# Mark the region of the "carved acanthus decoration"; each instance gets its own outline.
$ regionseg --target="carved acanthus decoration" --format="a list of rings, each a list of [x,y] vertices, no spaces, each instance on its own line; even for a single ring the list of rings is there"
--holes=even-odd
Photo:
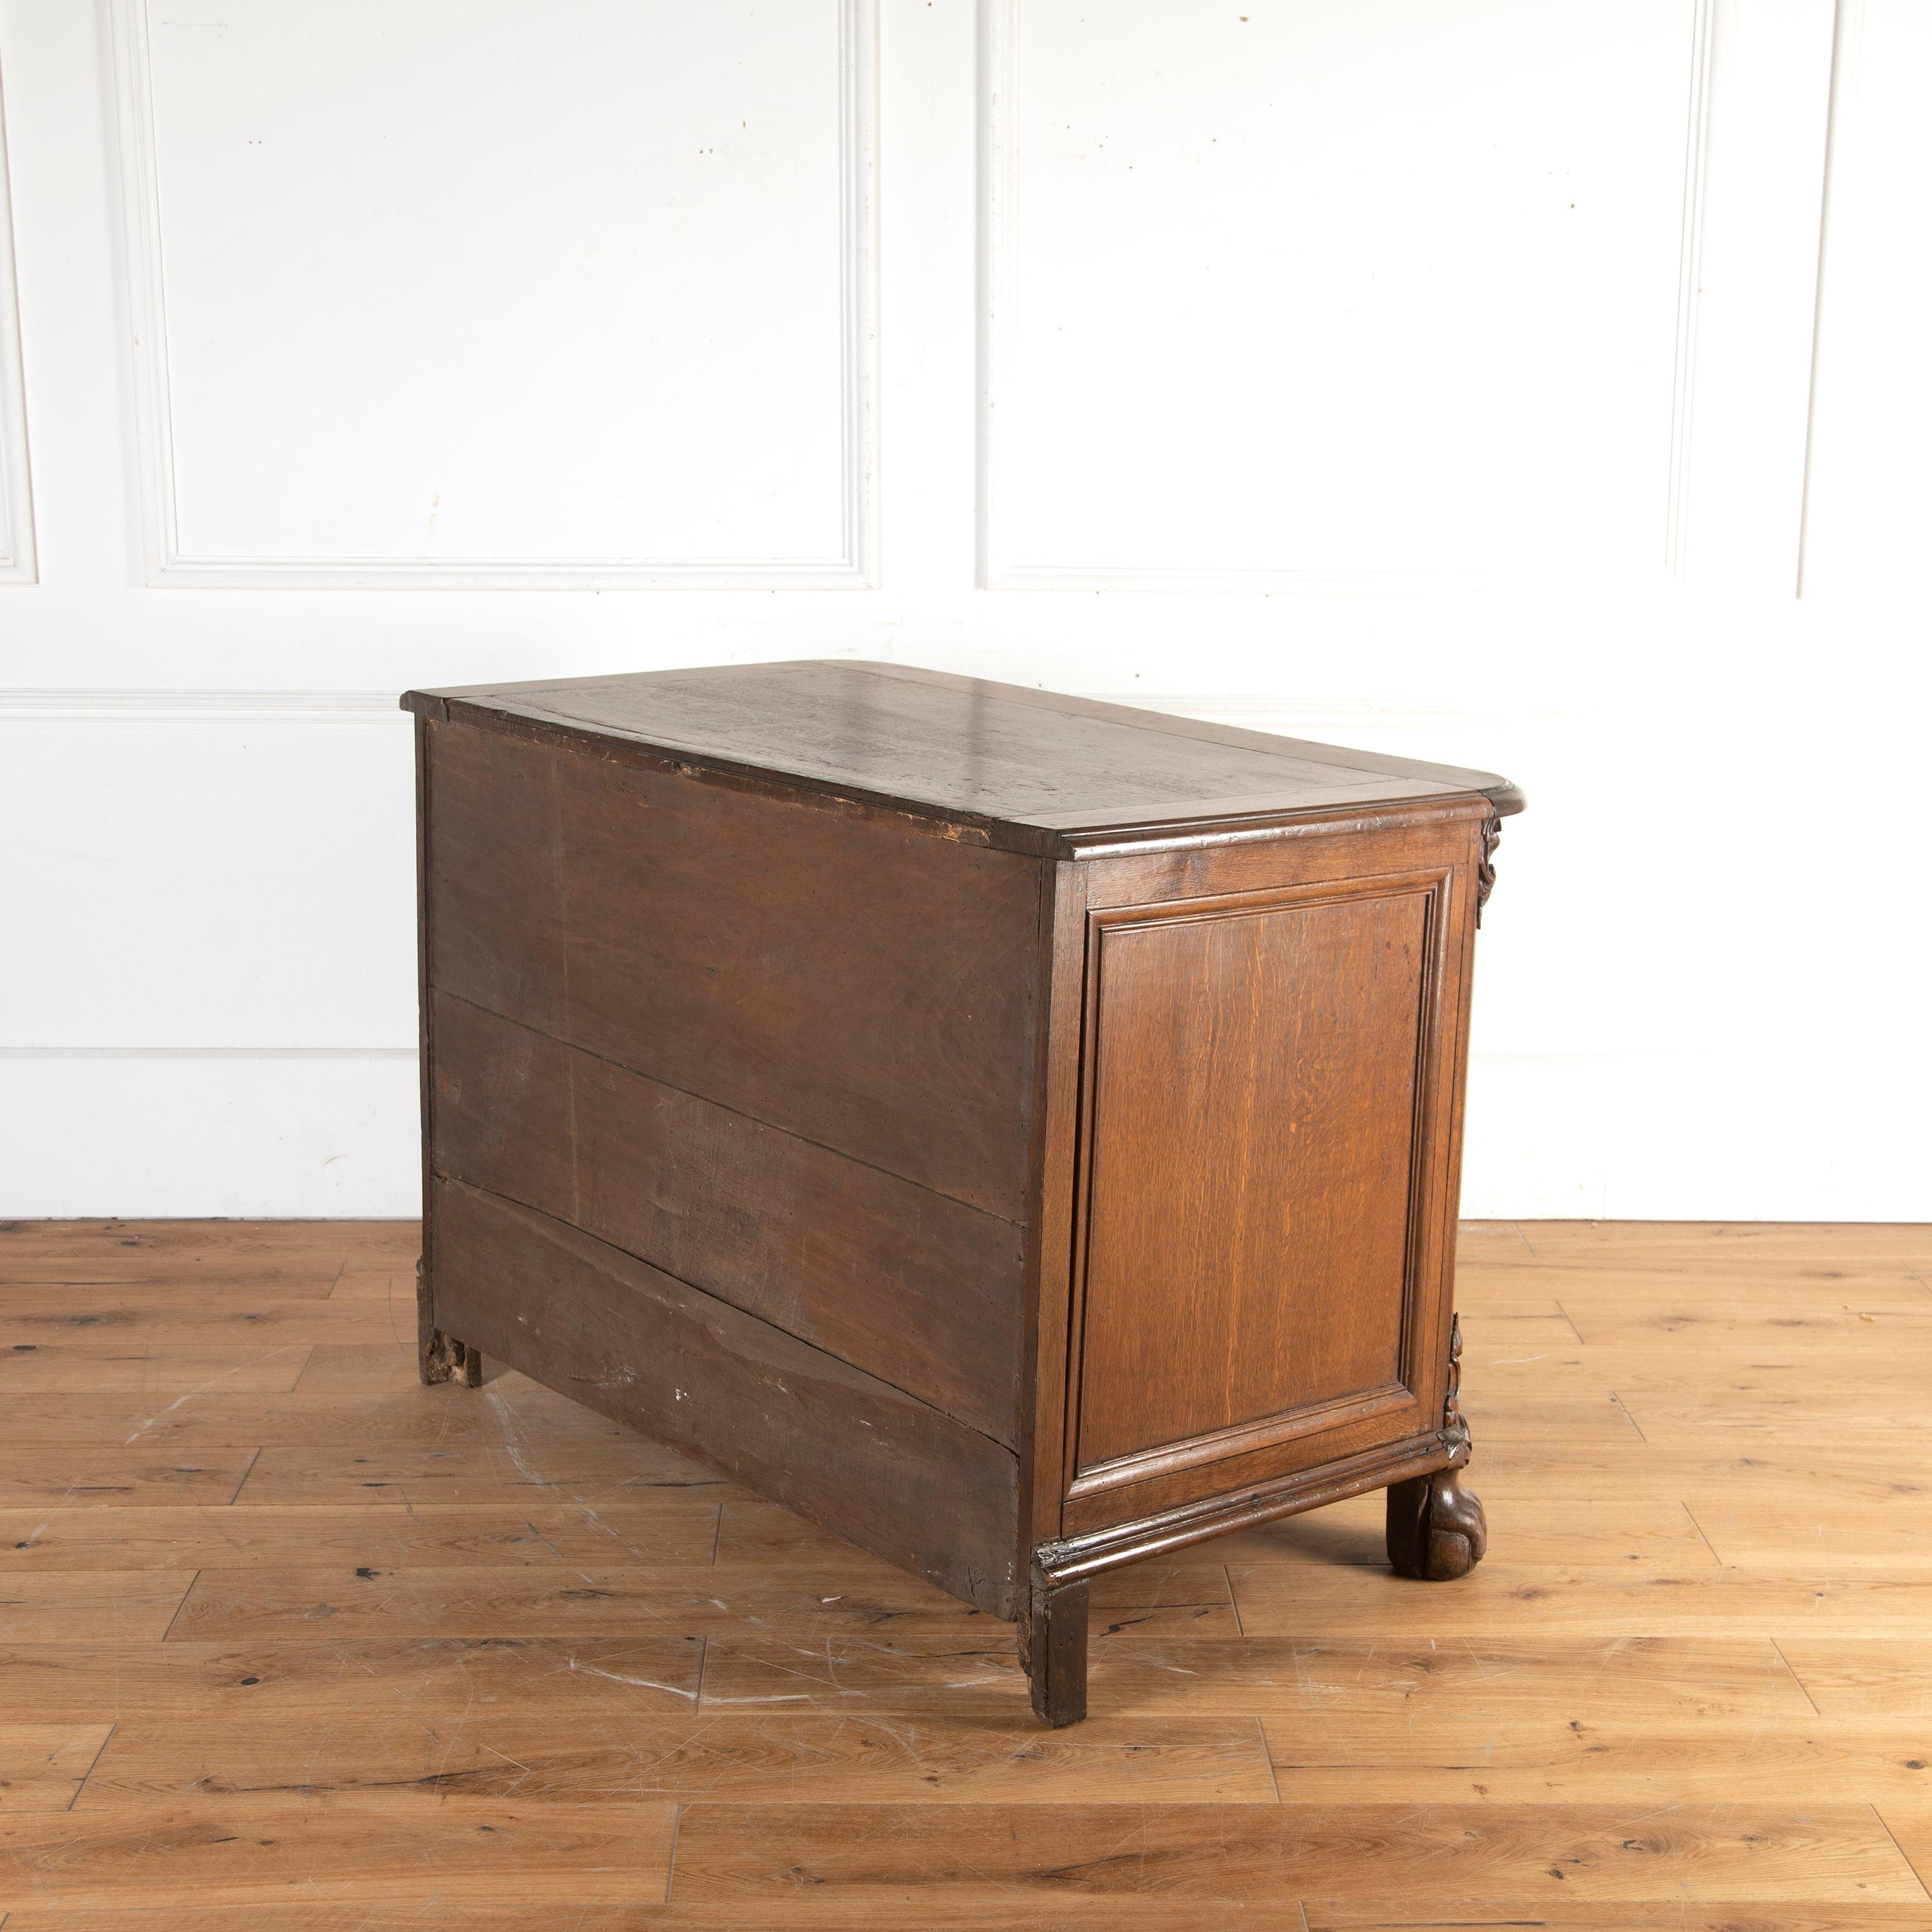
[[[1442,1436],[1452,1449],[1468,1443],[1470,1431],[1460,1408],[1460,1391],[1462,1342],[1459,1314],[1452,1316],[1442,1427]]]
[[[1481,853],[1478,862],[1476,893],[1477,900],[1476,923],[1480,928],[1483,912],[1496,881],[1492,857],[1501,837],[1500,821],[1492,815],[1484,824],[1481,835]]]

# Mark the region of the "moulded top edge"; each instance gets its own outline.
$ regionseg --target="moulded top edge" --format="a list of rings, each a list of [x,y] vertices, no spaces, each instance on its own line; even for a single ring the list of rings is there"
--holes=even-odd
[[[844,799],[982,832],[988,843],[1043,855],[1064,851],[1068,834],[1328,812],[1482,795],[1499,815],[1522,809],[1522,793],[1497,776],[896,664],[842,658],[730,666],[408,692],[401,704],[418,716],[626,750],[654,762]]]

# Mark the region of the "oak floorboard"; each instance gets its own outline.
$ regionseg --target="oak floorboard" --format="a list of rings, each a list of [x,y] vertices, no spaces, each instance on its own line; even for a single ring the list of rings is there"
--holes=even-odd
[[[1689,1489],[1683,1505],[1720,1562],[1757,1571],[1794,1571],[1821,1565],[1835,1573],[1876,1571],[1892,1577],[1932,1576],[1932,1493],[1918,1498],[1898,1497],[1884,1514],[1824,1511],[1796,1520],[1789,1504],[1762,1497]]]
[[[103,1642],[112,1644],[162,1638],[178,1613],[193,1582],[193,1574],[149,1569],[38,1575],[11,1573],[0,1577],[0,1644],[55,1640],[70,1642]]]
[[[165,1290],[191,1282],[204,1293],[326,1299],[353,1268],[357,1256],[328,1244],[280,1244],[264,1248],[216,1247],[205,1252],[158,1253],[148,1247],[68,1251],[59,1249],[18,1250],[11,1238],[0,1237],[0,1300],[24,1291],[35,1295],[51,1287],[69,1286],[81,1289],[149,1288]]]
[[[1696,1904],[1676,1902],[1539,1905],[1533,1924],[1538,1932],[1932,1932],[1932,1904],[1886,1904],[1868,1900],[1849,1905],[1830,1902],[1735,1900]],[[1425,1932],[1444,1922],[1412,1902],[1363,1902],[1309,1899],[1300,1902],[1308,1932]],[[1453,1919],[1458,1932],[1520,1932],[1524,1920],[1479,1909]]]
[[[12,1219],[0,1223],[0,1233],[10,1253],[51,1252],[84,1257],[127,1249],[168,1259],[193,1274],[208,1255],[235,1252],[290,1253],[302,1256],[323,1252],[415,1257],[420,1251],[419,1224],[412,1220],[253,1220],[226,1217],[165,1219],[106,1217],[62,1220]]]
[[[231,1394],[283,1393],[294,1389],[311,1352],[308,1343],[283,1342],[266,1346],[166,1347],[139,1343],[109,1348],[55,1342],[16,1345],[0,1352],[0,1404],[10,1408],[21,1396],[47,1394],[139,1396],[150,1406],[218,1388]]]
[[[1464,1220],[1460,1223],[1457,1236],[1458,1264],[1478,1264],[1492,1256],[1510,1258],[1531,1256],[1532,1251],[1518,1223],[1510,1221]]]
[[[393,1896],[398,1886],[430,1883],[439,1898],[543,1900],[563,1886],[586,1901],[634,1904],[646,1894],[662,1900],[668,1880],[678,1808],[665,1803],[582,1806],[418,1797],[409,1793],[382,1799],[321,1798],[298,1808],[212,1800],[183,1805],[54,1814],[0,1812],[0,1904],[122,1907],[165,1896],[178,1906]]]
[[[61,1445],[0,1453],[0,1508],[25,1511],[116,1507],[167,1508],[226,1504],[234,1498],[260,1451],[251,1446],[170,1454],[123,1445]]]
[[[1198,1902],[1116,1894],[1056,1898],[1033,1907],[982,1903],[920,1908],[916,1922],[909,1921],[902,1898],[817,1900],[802,1892],[757,1910],[744,1904],[610,1906],[586,1904],[564,1893],[538,1905],[434,1898],[401,1906],[374,1898],[334,1905],[198,1906],[184,1911],[64,1911],[32,1909],[8,1918],[4,1932],[1060,1932],[1060,1928],[1104,1928],[1104,1932],[1199,1932],[1203,1917]],[[1480,1904],[1453,1907],[1454,1918],[1416,1903],[1302,1900],[1294,1909],[1243,1900],[1216,1900],[1212,1922],[1272,1931],[1355,1932],[1932,1932],[1932,1906],[1742,1900],[1694,1903],[1681,1898],[1674,1904],[1539,1903],[1529,1918],[1517,1907]]]
[[[1889,1304],[1909,1305],[1922,1286],[1917,1272],[1903,1258],[1737,1260],[1718,1253],[1699,1260],[1646,1262],[1628,1256],[1609,1263],[1522,1260],[1458,1268],[1457,1299],[1475,1311],[1541,1293],[1568,1311],[1577,1301],[1607,1313],[1628,1305],[1640,1315],[1676,1312],[1688,1322],[1766,1320],[1773,1326],[1816,1315],[1828,1322],[1876,1297]]]
[[[512,1904],[433,1896],[414,1900],[400,1887],[405,1901],[394,1904],[368,1898],[335,1904],[283,1901],[266,1905],[208,1904],[146,1909],[27,1909],[11,1912],[3,1923],[6,1932],[667,1932],[666,1909],[658,1904],[604,1906],[554,1892],[538,1903]]]
[[[226,1724],[118,1726],[90,1776],[77,1810],[176,1805],[211,1798],[300,1805],[324,1796],[377,1798],[397,1791],[534,1803],[630,1804],[640,1801],[796,1803],[1276,1803],[1268,1754],[1256,1724],[1240,1717],[1094,1720],[1060,1732],[1044,1732],[1026,1709],[995,1720],[889,1714],[843,1715],[718,1711],[671,1718],[534,1713],[467,1705],[412,1719],[375,1715],[334,1723],[319,1740],[270,1727],[242,1730]]]
[[[410,1393],[419,1384],[417,1364],[411,1355],[397,1348],[386,1335],[357,1339],[345,1335],[341,1340],[319,1342],[310,1349],[296,1388],[304,1394],[341,1394]]]
[[[1813,1714],[1814,1706],[1772,1642],[1765,1639],[1491,1637],[1470,1632],[1393,1641],[1248,1636],[1241,1640],[1128,1632],[1093,1643],[1089,1708],[1120,1714],[1193,1713],[1280,1717],[1318,1729],[1332,1718],[1402,1729],[1422,1712],[1476,1711],[1499,1721],[1523,1721],[1541,1714],[1666,1725],[1730,1720],[1740,1724]],[[820,1711],[978,1712],[1018,1708],[1028,1694],[1010,1644],[991,1631],[974,1646],[924,1635],[839,1632],[813,1643],[804,1633],[717,1634],[709,1640],[702,1707],[771,1706]]]
[[[1348,1721],[1328,1711],[1318,1724],[1271,1718],[1263,1724],[1283,1802],[1564,1804],[1850,1804],[1932,1800],[1932,1741],[1915,1748],[1882,1720],[1826,1719],[1811,1713],[1726,1720],[1688,1713],[1668,1724],[1610,1710],[1566,1718],[1546,1711],[1510,1718],[1465,1708],[1414,1713],[1399,1735],[1381,1717]]]
[[[373,1300],[350,1310],[324,1295],[278,1297],[232,1289],[212,1294],[207,1288],[138,1284],[129,1288],[0,1288],[0,1351],[58,1343],[67,1348],[111,1352],[135,1345],[178,1347],[370,1343],[403,1349],[408,1326],[398,1318],[404,1312],[413,1321],[413,1306],[394,1309]]]
[[[74,1804],[113,1728],[110,1723],[53,1724],[0,1724],[0,1810],[66,1810]]]
[[[1532,1906],[1554,1899],[1808,1899],[1822,1892],[1882,1903],[1926,1903],[1923,1888],[1872,1808],[1678,1804],[1634,1817],[1626,1806],[1388,1804],[961,1806],[949,1808],[833,1805],[746,1807],[706,1802],[688,1806],[680,1827],[674,1893],[682,1903],[764,1900],[805,1886],[830,1896],[896,1894],[944,1905],[972,1895],[1018,1903],[1156,1893],[1170,1902],[1265,1901],[1289,1910],[1302,1894],[1358,1885],[1372,1870],[1383,1889],[1467,1904],[1492,1900]]]
[[[0,1644],[0,1708],[72,1722],[164,1718],[184,1724],[201,1720],[248,1730],[266,1724],[298,1724],[302,1735],[368,1712],[440,1716],[471,1705],[563,1713],[646,1714],[694,1708],[706,1652],[704,1638],[632,1634],[615,1637],[493,1639],[421,1638],[210,1643],[175,1641],[99,1646],[44,1642]]]
[[[679,1456],[490,1363],[479,1390],[416,1382],[413,1224],[100,1223],[0,1226],[0,1932],[1165,1932],[1226,1922],[1280,1931],[1932,1932],[1932,1481],[1898,1448],[1932,1366],[1932,1230],[1472,1223],[1460,1239],[1464,1387],[1490,1553],[1462,1582],[1424,1586],[1388,1574],[1376,1495],[1238,1534],[1096,1585],[1089,1719],[1062,1732],[1034,1725],[1011,1629]]]
[[[1060,1928],[1104,1928],[1104,1932],[1198,1932],[1203,1922],[1198,1903],[1117,1894],[1059,1898],[1034,1907],[980,1904],[920,1908],[915,1926],[902,1899],[818,1900],[804,1893],[757,1910],[743,1904],[589,1905],[563,1894],[541,1905],[434,1899],[400,1906],[376,1898],[337,1905],[198,1906],[187,1912],[62,1912],[32,1909],[8,1919],[4,1932],[1059,1932]],[[1681,1899],[1673,1904],[1540,1903],[1528,1919],[1517,1907],[1480,1904],[1453,1907],[1454,1918],[1416,1903],[1300,1900],[1296,1909],[1239,1900],[1216,1901],[1213,1923],[1280,1931],[1354,1932],[1932,1932],[1932,1906],[1742,1900],[1694,1903]]]
[[[601,1509],[533,1502],[524,1508],[425,1506],[408,1509],[254,1508],[0,1510],[0,1588],[14,1574],[133,1568],[243,1570],[328,1564],[356,1568],[566,1564],[710,1564],[716,1541],[718,1506],[700,1492],[653,1502],[610,1503]]]
[[[1656,1347],[1687,1339],[1702,1346],[1741,1350],[1802,1346],[1852,1349],[1870,1363],[1872,1328],[1921,1343],[1932,1329],[1932,1296],[1903,1277],[1873,1276],[1855,1292],[1851,1284],[1804,1282],[1794,1291],[1769,1294],[1753,1284],[1736,1295],[1719,1299],[1700,1294],[1695,1284],[1667,1293],[1649,1292],[1626,1282],[1605,1288],[1559,1286],[1561,1312],[1585,1348]]]
[[[1482,1498],[1510,1496],[1545,1501],[1589,1501],[1608,1493],[1678,1497],[1694,1491],[1777,1502],[1798,1525],[1820,1510],[1849,1510],[1869,1521],[1900,1501],[1932,1498],[1932,1474],[1902,1460],[1882,1441],[1781,1442],[1768,1438],[1729,1442],[1707,1436],[1702,1447],[1639,1442],[1608,1452],[1594,1445],[1581,1445],[1568,1454],[1558,1442],[1522,1438],[1505,1446],[1491,1442],[1480,1413],[1476,1416]]]
[[[1875,1803],[1876,1813],[1904,1857],[1922,1881],[1932,1881],[1932,1804],[1893,1799],[1882,1795]]]
[[[366,1266],[352,1258],[332,1282],[327,1298],[340,1306],[354,1301],[370,1305],[380,1304],[403,1317],[413,1312],[416,1287],[414,1261],[405,1270],[377,1265]]]
[[[1559,1220],[1516,1223],[1537,1262],[1575,1264],[1600,1260],[1614,1268],[1664,1258],[1708,1272],[1735,1260],[1754,1264],[1768,1259],[1786,1259],[1796,1264],[1828,1268],[1874,1258],[1932,1268],[1932,1226],[1924,1223],[1837,1223],[1711,1222]]]
[[[175,1620],[172,1636],[184,1641],[303,1636],[326,1624],[330,1636],[372,1636],[410,1630],[467,1637],[622,1634],[641,1630],[692,1635],[745,1626],[962,1630],[1011,1628],[913,1576],[850,1551],[839,1562],[790,1569],[767,1566],[561,1564],[433,1566],[398,1564],[201,1570]],[[1163,1564],[1137,1565],[1098,1581],[1093,1595],[1097,1623],[1130,1615],[1140,1624],[1198,1625],[1201,1610],[1231,1635],[1237,1633],[1223,1569],[1219,1564]]]
[[[526,1507],[543,1502],[596,1506],[653,1497],[698,1494],[713,1502],[747,1493],[706,1466],[641,1436],[616,1432],[587,1441],[520,1436],[509,1442],[436,1438],[417,1444],[269,1444],[262,1450],[236,1502],[244,1506],[426,1506]]]
[[[193,1386],[160,1412],[127,1395],[77,1403],[68,1395],[36,1391],[10,1398],[0,1408],[0,1448],[58,1444],[104,1446],[145,1441],[152,1447],[326,1446],[363,1442],[439,1448],[453,1442],[515,1445],[539,1438],[584,1444],[616,1438],[620,1426],[521,1378],[506,1376],[476,1390],[450,1384],[358,1396],[349,1393],[264,1396]]]
[[[1850,1640],[1804,1636],[1787,1637],[1780,1643],[1780,1653],[1816,1708],[1827,1715],[1900,1720],[1912,1724],[1912,1732],[1932,1742],[1932,1634],[1900,1639]]]
[[[1750,1395],[1779,1397],[1798,1394],[1828,1402],[1880,1390],[1892,1402],[1909,1395],[1919,1348],[1909,1348],[1897,1356],[1830,1334],[1816,1340],[1744,1340],[1703,1334],[1687,1343],[1672,1343],[1661,1337],[1641,1342],[1576,1343],[1526,1349],[1506,1342],[1496,1349],[1479,1349],[1469,1343],[1466,1332],[1465,1373],[1480,1372],[1486,1401],[1491,1407],[1524,1401],[1616,1396],[1621,1401],[1678,1390],[1682,1358],[1687,1346],[1696,1351],[1705,1388],[1736,1388]],[[1932,1346],[1932,1322],[1927,1323],[1924,1345]]]
[[[1514,1565],[1504,1561],[1486,1562],[1463,1581],[1454,1628],[1477,1627],[1493,1634],[1568,1632],[1676,1635],[1754,1634],[1777,1638],[1826,1632],[1848,1636],[1910,1634],[1932,1624],[1932,1576],[1893,1580],[1868,1572],[1838,1576],[1822,1565],[1811,1571],[1761,1574],[1708,1564],[1624,1568]],[[1403,1599],[1419,1586],[1383,1573],[1323,1574],[1306,1568],[1246,1562],[1229,1565],[1244,1632],[1250,1636],[1334,1634],[1400,1635],[1414,1627],[1420,1606]]]

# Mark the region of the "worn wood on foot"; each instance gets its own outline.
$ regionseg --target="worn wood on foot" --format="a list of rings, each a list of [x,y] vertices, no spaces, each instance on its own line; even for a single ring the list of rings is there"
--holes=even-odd
[[[1028,1672],[1033,1710],[1045,1723],[1056,1727],[1076,1724],[1086,1716],[1090,1585],[1086,1577],[1056,1582],[1034,1566],[1028,1612],[1021,1630],[1023,1660]]]
[[[1387,1493],[1387,1544],[1390,1564],[1398,1574],[1428,1581],[1452,1580],[1467,1575],[1486,1552],[1487,1537],[1486,1520],[1480,1499],[1460,1484],[1458,1470],[1450,1469],[1391,1485]]]

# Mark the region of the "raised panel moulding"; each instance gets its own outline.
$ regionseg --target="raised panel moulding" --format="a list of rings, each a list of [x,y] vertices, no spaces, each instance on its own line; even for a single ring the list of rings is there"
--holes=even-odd
[[[1077,556],[1021,559],[1014,554],[1012,510],[1002,503],[1002,480],[1016,460],[1009,452],[1013,397],[1002,392],[1016,367],[1017,259],[1021,222],[1019,169],[1020,82],[1025,32],[1022,0],[980,0],[976,563],[980,587],[1000,590],[1328,595],[1414,596],[1534,580],[1546,568],[1531,551],[1520,550],[1504,563],[1340,568],[1104,562]],[[1690,480],[1698,442],[1697,376],[1707,178],[1712,165],[1712,105],[1728,50],[1716,0],[1690,0],[1684,41],[1686,99],[1673,336],[1664,364],[1670,371],[1667,447],[1660,436],[1654,481],[1664,541],[1648,556],[1634,552],[1609,573],[1622,581],[1663,583],[1684,574],[1691,520]],[[1550,567],[1552,576],[1574,582],[1573,565]]]
[[[1692,48],[1685,144],[1684,185],[1676,328],[1670,476],[1666,519],[1665,564],[1668,571],[1680,576],[1686,568],[1698,338],[1704,270],[1704,218],[1710,155],[1716,0],[1696,0],[1693,17]]]
[[[0,584],[32,584],[37,580],[37,565],[26,427],[4,104],[4,76],[0,76]]]
[[[381,721],[406,728],[406,717],[398,710],[396,693],[388,691],[285,691],[232,689],[43,688],[0,689],[0,724],[125,724],[170,726],[184,724],[344,722]]]
[[[638,554],[561,556],[218,555],[200,554],[183,542],[161,224],[160,185],[148,0],[110,0],[122,172],[146,581],[160,586],[330,588],[497,588],[864,589],[876,583],[878,513],[876,494],[878,0],[838,0],[839,542],[836,554],[810,559],[753,555],[726,559]]]

